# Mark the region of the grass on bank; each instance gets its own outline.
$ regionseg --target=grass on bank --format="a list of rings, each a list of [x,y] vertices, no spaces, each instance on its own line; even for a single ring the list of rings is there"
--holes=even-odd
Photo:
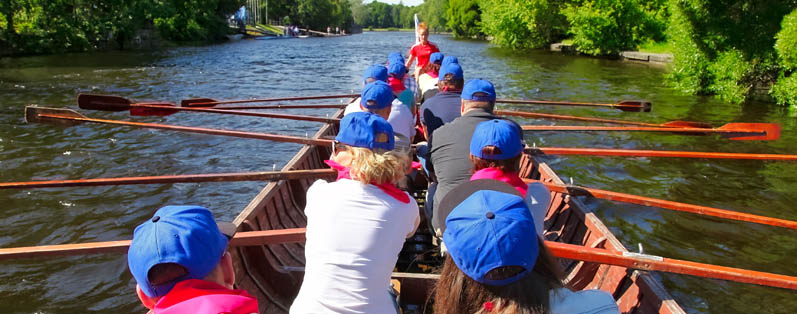
[[[669,54],[673,54],[673,49],[669,42],[648,42],[643,44],[638,47],[638,51],[643,52],[652,53]]]

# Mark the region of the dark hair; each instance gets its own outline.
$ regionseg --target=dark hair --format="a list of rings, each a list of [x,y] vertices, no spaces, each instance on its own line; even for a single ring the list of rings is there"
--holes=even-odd
[[[550,304],[550,291],[564,286],[562,282],[563,276],[560,267],[555,261],[541,239],[537,237],[540,248],[534,268],[518,281],[502,286],[493,286],[482,284],[474,280],[460,270],[450,256],[447,257],[440,278],[434,288],[434,314],[469,313],[476,313],[482,310],[485,302],[493,302],[502,306],[498,310],[504,313],[537,314],[548,313]],[[492,269],[487,275],[493,279],[504,279],[518,273],[517,265]]]
[[[161,263],[153,266],[148,272],[148,278],[149,284],[155,286],[162,285],[173,282],[178,281],[184,278],[188,273],[187,269],[179,264],[173,263]]]
[[[521,154],[511,158],[502,160],[486,159],[477,157],[471,154],[470,159],[473,164],[472,173],[487,168],[496,168],[506,172],[518,172]],[[496,146],[489,145],[481,148],[481,153],[485,155],[497,155],[503,152]]]
[[[491,113],[494,111],[495,102],[493,101],[467,100],[463,100],[464,105],[466,109],[481,108]],[[488,96],[486,93],[481,92],[477,92],[472,95],[483,97]]]
[[[455,78],[454,74],[448,73],[450,74],[447,74],[438,81],[438,87],[440,88],[445,87],[454,88],[452,89],[462,90],[464,86],[464,79],[462,78]]]

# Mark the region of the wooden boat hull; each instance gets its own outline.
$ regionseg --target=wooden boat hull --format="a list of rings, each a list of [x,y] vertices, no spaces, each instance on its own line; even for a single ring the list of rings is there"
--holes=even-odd
[[[254,247],[239,247],[232,252],[237,286],[247,290],[258,298],[261,313],[287,313],[302,283],[304,260],[304,243],[284,243]],[[600,289],[612,293],[623,313],[685,313],[658,281],[646,272],[631,270],[624,267],[565,260],[561,260],[567,275],[568,284],[575,289]],[[240,231],[264,230],[306,227],[306,221],[303,211],[307,189],[314,181],[309,179],[270,182],[233,221]],[[569,243],[623,252],[628,251],[602,222],[577,199],[560,193],[552,193],[552,202],[545,220],[545,236],[547,240]],[[424,305],[438,275],[424,274],[394,273],[394,278],[400,282],[402,303]],[[309,146],[305,145],[282,170],[292,170],[326,168],[323,160],[328,159],[331,152],[331,147]],[[546,165],[525,154],[521,162],[521,177],[562,184],[558,176]],[[313,137],[330,137],[338,131],[336,125],[325,125]],[[335,116],[340,117],[343,111],[338,111]],[[416,312],[422,313],[424,309],[420,307]]]

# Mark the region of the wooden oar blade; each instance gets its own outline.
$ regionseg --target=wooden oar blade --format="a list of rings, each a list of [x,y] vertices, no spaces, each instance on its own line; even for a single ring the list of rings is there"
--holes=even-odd
[[[115,111],[125,111],[131,108],[130,105],[133,102],[123,97],[109,95],[87,94],[82,94],[78,94],[77,100],[79,108],[83,109],[92,110]]]
[[[616,108],[617,108],[623,111],[630,112],[651,112],[652,106],[652,102],[642,101],[622,101],[616,104]]]
[[[133,105],[130,109],[130,114],[133,116],[165,116],[173,114],[179,111],[166,108],[155,108],[151,107],[137,106]],[[161,106],[176,107],[176,104],[168,102],[156,102],[152,103],[139,103],[142,105],[150,105]]]
[[[714,127],[711,124],[702,122],[682,121],[672,121],[665,123],[661,124],[661,126],[665,127],[682,128],[710,128]]]
[[[187,99],[181,100],[181,101],[180,105],[184,107],[212,107],[216,105],[214,104],[208,104],[218,102],[217,100],[210,98],[190,98],[192,99]]]
[[[779,124],[771,123],[729,123],[719,128],[721,130],[738,130],[740,133],[726,133],[722,136],[732,140],[776,140],[780,138],[781,129]],[[751,133],[760,133],[756,135],[751,135]]]
[[[83,124],[79,121],[59,119],[50,117],[42,116],[43,115],[55,115],[67,117],[81,118],[85,118],[85,116],[73,110],[69,109],[55,108],[39,107],[35,105],[25,106],[25,119],[26,123],[47,123],[68,126]]]

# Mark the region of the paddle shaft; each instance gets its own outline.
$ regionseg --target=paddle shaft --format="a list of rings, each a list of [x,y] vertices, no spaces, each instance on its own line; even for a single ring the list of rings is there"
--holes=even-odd
[[[556,126],[534,125],[526,125],[520,127],[525,131],[573,131],[577,132],[600,131],[646,132],[667,132],[671,133],[700,135],[709,134],[718,134],[736,140],[748,140],[757,139],[768,140],[777,139],[780,134],[778,129],[777,134],[768,134],[767,130],[758,129],[752,128],[748,129],[740,128],[733,128],[723,129],[723,127],[717,128],[681,128],[659,127],[621,127],[599,126]]]
[[[563,185],[547,182],[543,182],[550,191],[568,194],[572,196],[591,196],[597,198],[614,201],[673,210],[733,220],[749,222],[793,229],[797,229],[797,221],[774,218],[703,206],[677,202],[622,193],[584,187]],[[524,179],[528,183],[535,180]]]
[[[649,112],[651,109],[651,104],[648,102],[633,102],[610,104],[579,102],[554,101],[536,100],[524,100],[502,99],[497,99],[495,103],[514,104],[524,104],[547,105],[572,106],[595,107],[602,107],[618,109],[625,111],[640,111]]]
[[[154,176],[109,178],[41,181],[15,182],[0,183],[0,189],[17,189],[36,188],[69,187],[101,186],[116,185],[155,184],[184,183],[219,182],[248,181],[266,181],[334,177],[337,172],[332,169],[315,169],[310,170],[271,171],[263,172],[231,173],[206,174],[184,175]]]
[[[523,151],[528,154],[537,155],[543,155],[547,154],[554,155],[577,155],[600,156],[644,157],[684,158],[728,159],[761,160],[797,161],[797,155],[775,154],[735,153],[709,152],[677,151],[643,150],[619,149],[583,148],[543,147],[536,147],[534,148],[527,148]]]
[[[662,124],[658,124],[621,120],[617,120],[597,118],[583,117],[576,116],[540,113],[500,110],[494,110],[494,115],[508,116],[512,116],[528,118],[542,119],[565,120],[578,121],[591,122],[608,123],[626,125],[630,125],[650,127],[675,127]]]
[[[250,132],[226,130],[192,127],[147,123],[88,118],[86,117],[73,117],[54,114],[38,114],[39,119],[52,119],[79,122],[85,122],[105,124],[120,125],[145,128],[170,130],[204,134],[219,135],[243,138],[247,138],[287,142],[302,144],[312,145],[331,146],[333,140],[321,139],[316,139],[292,136],[263,133]]]
[[[145,108],[152,110],[171,112],[176,111],[182,111],[206,113],[214,113],[235,115],[261,117],[272,118],[277,118],[295,120],[316,122],[329,123],[339,123],[340,119],[334,118],[328,118],[303,115],[296,115],[276,113],[255,112],[232,110],[223,110],[220,108],[207,108],[185,107],[177,107],[143,104],[131,104],[131,108]]]
[[[545,241],[546,245],[556,257],[644,270],[676,273],[708,278],[720,279],[788,289],[797,289],[797,277],[686,261],[666,258],[656,256],[615,252],[604,249],[590,248],[577,245],[549,241]],[[8,248],[0,249],[0,260],[94,254],[113,253],[123,253],[127,251],[131,241],[115,241],[30,247]],[[243,232],[238,232],[230,242],[229,246],[253,246],[282,243],[301,242],[305,241],[306,228],[286,229]]]
[[[308,100],[323,99],[346,98],[351,98],[361,96],[358,94],[343,94],[341,95],[327,95],[315,96],[293,97],[271,98],[241,100],[211,101],[213,102],[202,102],[192,103],[192,106],[214,106],[220,104],[229,104],[244,103],[263,102],[286,101]]]
[[[339,109],[347,106],[344,104],[331,104],[309,105],[284,105],[280,104],[278,105],[272,105],[250,106],[234,106],[216,107],[213,109],[224,110],[234,110],[257,109]]]

